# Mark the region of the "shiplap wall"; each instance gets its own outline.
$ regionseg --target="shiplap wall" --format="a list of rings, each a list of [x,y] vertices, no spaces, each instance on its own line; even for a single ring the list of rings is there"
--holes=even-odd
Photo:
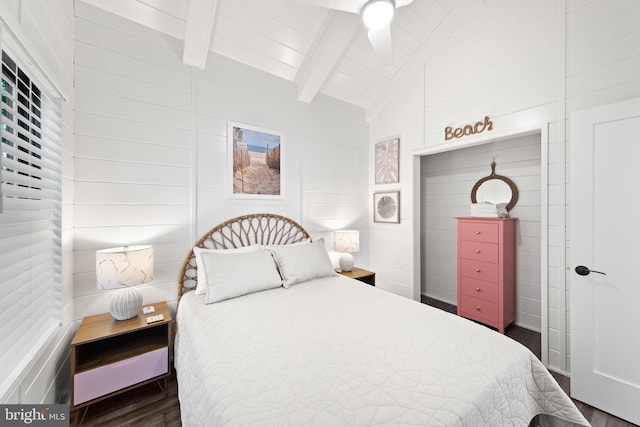
[[[7,30],[17,37],[27,53],[51,82],[48,86],[52,86],[61,95],[60,104],[62,112],[62,213],[61,217],[62,271],[61,326],[56,335],[36,357],[19,383],[5,396],[0,396],[2,403],[56,403],[61,396],[59,387],[67,381],[69,369],[69,344],[72,336],[73,300],[73,155],[74,146],[73,125],[73,0],[36,0],[30,1],[4,0],[0,9],[0,16],[8,28],[3,28],[2,37],[9,37]]]
[[[321,95],[310,106],[297,102],[296,85],[211,53],[205,71],[181,65],[182,42],[78,1],[76,9],[75,129],[76,133],[75,174],[75,225],[76,245],[75,294],[76,318],[108,310],[110,294],[96,290],[94,250],[126,244],[149,243],[155,247],[155,272],[153,281],[140,287],[145,301],[176,300],[178,275],[185,256],[199,236],[217,224],[234,216],[257,212],[277,213],[297,220],[316,238],[325,237],[329,248],[333,230],[346,227],[361,229],[365,250],[356,255],[356,262],[366,267],[368,263],[366,218],[367,208],[367,127],[362,109]],[[228,120],[283,132],[283,198],[278,200],[226,198],[225,182]]]
[[[413,218],[412,211],[414,203],[420,203],[420,195],[415,193],[413,188],[414,160],[412,152],[423,145],[424,91],[423,79],[415,78],[405,85],[397,95],[387,103],[377,118],[370,122],[369,188],[371,193],[386,191],[400,191],[400,224],[373,223],[373,202],[370,200],[369,225],[370,241],[369,251],[371,268],[376,272],[376,286],[409,298],[419,299],[420,295],[415,293],[414,283],[421,279],[416,273],[414,254],[414,244],[419,243],[420,235],[419,218]],[[375,143],[387,140],[394,137],[399,137],[399,184],[375,184]]]
[[[568,113],[576,110],[640,96],[639,50],[640,6],[636,1],[577,0],[528,2],[503,0],[490,2],[463,0],[450,7],[450,12],[432,36],[423,50],[422,77],[413,77],[370,122],[370,145],[392,133],[400,136],[404,166],[401,181],[396,187],[402,190],[403,225],[397,228],[407,236],[390,249],[382,238],[376,238],[379,226],[371,226],[371,267],[386,272],[389,268],[386,257],[401,260],[402,274],[395,280],[382,274],[379,282],[381,286],[394,289],[405,295],[411,295],[417,266],[411,260],[420,224],[413,216],[413,203],[417,203],[412,177],[420,168],[420,162],[411,161],[411,152],[445,144],[443,131],[446,126],[459,126],[480,120],[486,115],[492,116],[495,131],[503,134],[516,133],[535,127],[548,131],[548,163],[541,166],[549,184],[540,192],[547,195],[548,270],[540,273],[548,282],[548,306],[540,309],[547,314],[546,332],[548,349],[544,355],[550,368],[565,373],[569,372],[568,326],[568,249],[566,215],[570,206],[566,150]],[[422,126],[421,139],[416,134],[417,126]],[[370,192],[376,191],[378,186],[370,185]]]
[[[541,324],[541,277],[540,264],[541,196],[540,192],[541,154],[540,135],[537,134],[421,157],[421,256],[422,294],[456,305],[457,301],[457,233],[455,216],[469,216],[470,192],[477,180],[490,174],[492,160],[497,161],[496,173],[510,178],[519,189],[519,200],[509,216],[519,219],[516,226],[516,324],[540,332]]]

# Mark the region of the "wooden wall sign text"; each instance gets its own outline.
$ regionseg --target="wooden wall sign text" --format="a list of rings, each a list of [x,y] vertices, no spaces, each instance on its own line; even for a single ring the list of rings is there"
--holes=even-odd
[[[484,121],[478,121],[473,125],[466,125],[463,127],[454,129],[451,127],[446,127],[444,132],[445,134],[445,141],[455,138],[460,138],[464,136],[467,136],[481,133],[485,131],[491,131],[493,128],[493,122],[489,118],[489,116],[485,116]]]

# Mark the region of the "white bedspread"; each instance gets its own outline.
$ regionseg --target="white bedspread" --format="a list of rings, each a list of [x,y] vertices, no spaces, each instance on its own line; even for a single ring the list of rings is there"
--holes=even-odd
[[[269,290],[209,305],[203,304],[202,297],[190,292],[182,298],[178,309],[175,360],[183,425],[187,427],[232,426],[362,426],[385,425],[442,426],[527,426],[537,414],[550,414],[536,418],[536,425],[589,425],[537,358],[522,345],[492,330],[456,316],[341,276],[315,280],[286,289]]]

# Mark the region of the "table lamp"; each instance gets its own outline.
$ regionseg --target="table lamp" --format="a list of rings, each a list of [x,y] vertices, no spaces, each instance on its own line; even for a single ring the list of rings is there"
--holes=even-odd
[[[153,247],[149,245],[140,245],[138,246],[128,246],[112,248],[96,251],[96,272],[98,289],[106,290],[117,289],[111,301],[110,310],[113,317],[118,320],[126,320],[136,316],[143,300],[142,294],[134,287],[151,281],[153,277]]]
[[[351,253],[359,252],[359,231],[355,230],[339,230],[334,232],[334,250],[342,253],[339,260],[339,265],[342,271],[351,271],[354,264],[354,259]]]

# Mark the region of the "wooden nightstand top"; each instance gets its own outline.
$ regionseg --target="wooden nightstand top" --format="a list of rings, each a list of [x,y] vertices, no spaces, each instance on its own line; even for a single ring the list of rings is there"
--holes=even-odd
[[[157,302],[146,304],[141,307],[136,317],[126,320],[115,320],[110,313],[104,313],[85,317],[82,322],[71,343],[72,346],[86,343],[98,340],[131,332],[132,331],[153,327],[172,322],[171,314],[166,302]],[[148,316],[164,314],[164,320],[147,324],[146,319]],[[154,306],[156,312],[146,315],[142,314],[142,308],[150,305]]]
[[[369,276],[375,275],[375,273],[358,267],[353,266],[351,271],[348,272],[344,271],[339,271],[340,274],[354,279],[358,279]]]

